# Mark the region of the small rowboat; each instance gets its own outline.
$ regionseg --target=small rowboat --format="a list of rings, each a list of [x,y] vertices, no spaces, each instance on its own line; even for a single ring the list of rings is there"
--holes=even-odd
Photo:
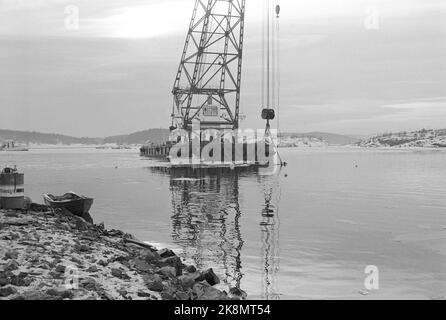
[[[60,209],[65,209],[73,214],[78,216],[82,216],[87,215],[93,203],[94,199],[77,194],[73,192],[69,192],[61,196],[56,196],[49,194],[44,194],[43,196],[45,203],[51,210]]]

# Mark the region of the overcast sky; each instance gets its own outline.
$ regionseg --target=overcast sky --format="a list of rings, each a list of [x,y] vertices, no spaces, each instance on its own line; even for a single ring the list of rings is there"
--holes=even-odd
[[[170,94],[195,0],[0,0],[0,128],[60,133],[78,136],[105,136],[132,132],[155,127],[169,127],[172,101]],[[446,0],[282,0],[281,29],[281,130],[297,132],[322,131],[350,134],[362,134],[428,128],[446,128]],[[261,23],[260,0],[247,0],[245,53],[242,90],[242,112],[248,117],[243,126],[257,127],[264,126],[260,119]],[[70,4],[79,8],[79,29],[71,30],[66,25]]]

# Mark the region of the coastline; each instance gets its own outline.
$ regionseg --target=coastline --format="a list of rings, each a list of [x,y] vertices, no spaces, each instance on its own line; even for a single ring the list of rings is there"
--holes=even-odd
[[[32,204],[31,211],[12,211],[0,210],[0,300],[224,300],[238,300],[246,297],[245,293],[235,288],[231,289],[229,294],[213,287],[220,282],[212,269],[198,272],[194,266],[187,266],[169,249],[158,249],[137,239],[131,235],[119,230],[106,230],[103,224],[96,225],[68,212],[51,213],[45,206]]]

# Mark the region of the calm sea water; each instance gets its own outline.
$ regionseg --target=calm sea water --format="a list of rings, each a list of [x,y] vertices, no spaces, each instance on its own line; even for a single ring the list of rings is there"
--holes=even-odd
[[[96,222],[105,222],[107,228],[119,228],[155,245],[174,248],[184,258],[201,268],[212,267],[222,280],[221,288],[226,290],[231,286],[238,286],[247,292],[250,298],[273,299],[333,299],[356,298],[361,299],[416,298],[437,299],[446,297],[446,152],[433,150],[368,150],[341,148],[292,149],[280,151],[290,165],[275,173],[241,173],[190,175],[167,173],[155,168],[160,163],[140,158],[136,150],[99,150],[91,149],[35,150],[25,153],[0,152],[0,165],[15,164],[25,172],[26,193],[36,202],[42,202],[42,193],[62,194],[68,191],[76,191],[96,198],[91,213]],[[359,291],[364,290],[365,268],[371,264],[379,269],[379,289],[362,296]]]

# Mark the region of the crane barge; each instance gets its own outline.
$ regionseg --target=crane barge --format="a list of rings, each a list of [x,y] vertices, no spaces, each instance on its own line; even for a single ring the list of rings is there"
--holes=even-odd
[[[270,34],[275,35],[270,26],[272,19],[279,19],[280,7],[276,6],[274,12],[270,16],[271,0],[265,0],[267,26],[264,30],[267,41],[263,49],[267,49],[262,78],[267,80],[267,93],[262,92],[262,117],[266,122],[266,129],[261,134],[250,131],[248,135],[240,132],[240,101],[244,44],[246,0],[196,0],[188,30],[184,47],[172,90],[173,98],[170,129],[171,137],[168,141],[161,143],[149,143],[140,148],[141,156],[168,160],[172,165],[248,166],[271,165],[272,160],[277,151],[270,129],[270,122],[276,118],[271,97],[275,95],[275,88],[271,93],[270,82],[275,81],[270,62],[270,49],[274,50],[274,43],[271,48]],[[265,103],[264,95],[268,96]]]

